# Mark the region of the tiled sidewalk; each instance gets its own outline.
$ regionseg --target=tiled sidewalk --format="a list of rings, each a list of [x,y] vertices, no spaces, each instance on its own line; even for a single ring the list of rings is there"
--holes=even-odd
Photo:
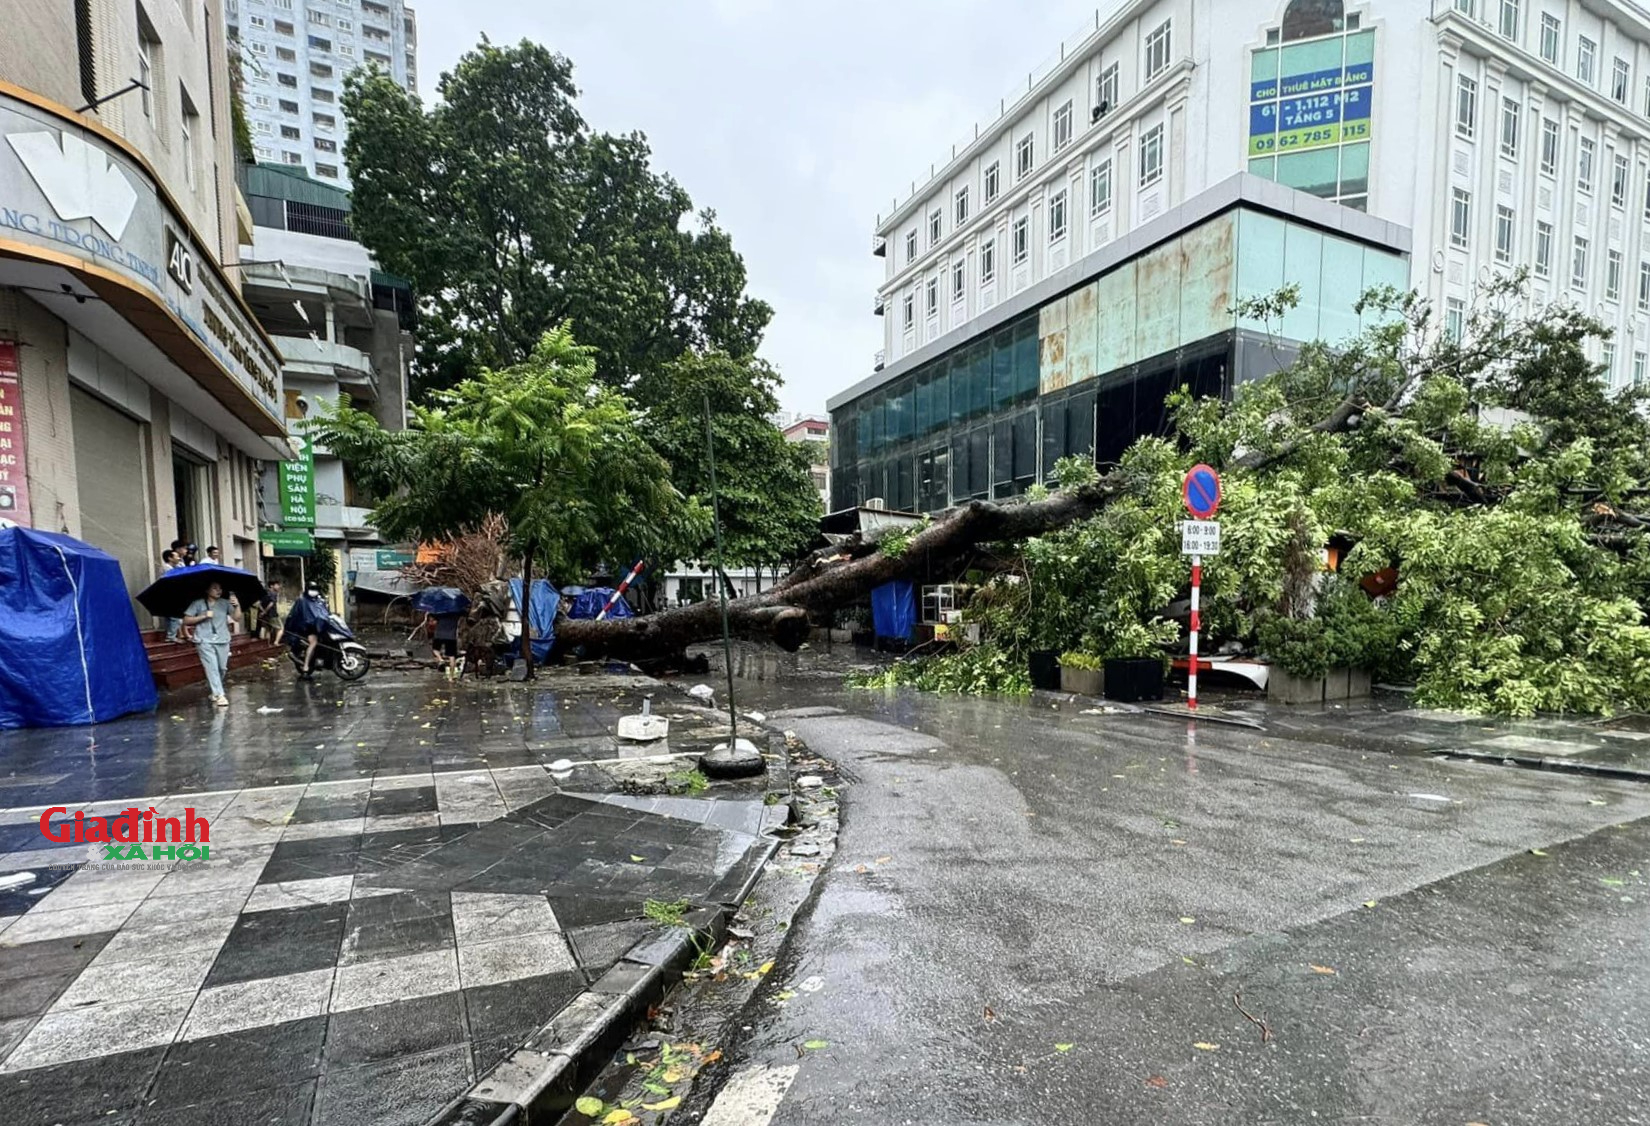
[[[79,804],[64,781],[27,783],[54,803],[108,817],[132,805],[176,817],[189,805],[212,824],[210,860],[103,861],[103,845],[54,846],[39,833],[39,804],[0,810],[0,1120],[10,1126],[89,1123],[421,1124],[514,1049],[652,929],[640,912],[646,898],[711,902],[736,892],[763,851],[757,836],[765,814],[759,792],[736,792],[724,801],[629,798],[603,792],[601,767],[584,764],[562,777],[512,756],[543,737],[485,711],[460,722],[499,729],[467,737],[466,762],[435,762],[428,750],[395,747],[395,733],[429,707],[426,699],[375,730],[349,725],[374,762],[411,760],[416,770],[378,769],[365,776],[147,797]],[[301,754],[292,741],[272,755],[317,778],[335,735]],[[588,760],[612,750],[611,742],[591,732],[585,755],[567,754],[570,738],[560,734],[530,754]],[[593,708],[556,701],[557,720]],[[617,714],[625,710],[608,685],[602,703]],[[528,701],[509,697],[506,715]]]

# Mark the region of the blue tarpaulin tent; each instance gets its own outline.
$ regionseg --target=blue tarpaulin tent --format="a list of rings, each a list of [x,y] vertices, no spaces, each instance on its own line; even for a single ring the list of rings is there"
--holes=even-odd
[[[614,593],[614,588],[606,587],[584,588],[573,600],[567,616],[573,620],[596,619]],[[621,597],[614,604],[607,616],[610,619],[622,619],[634,616],[627,602]]]
[[[156,707],[157,695],[136,619],[118,561],[103,551],[67,536],[19,527],[0,527],[0,728],[37,727],[95,723]]]
[[[547,580],[536,578],[533,582],[530,613],[524,616],[530,629],[531,649],[535,663],[547,661],[554,641],[554,623],[560,596],[551,586]],[[522,584],[520,578],[511,578],[510,583],[511,594],[518,612],[522,605]]]
[[[913,583],[906,580],[894,580],[872,589],[871,600],[874,632],[877,638],[897,638],[908,642],[912,640],[917,614]]]

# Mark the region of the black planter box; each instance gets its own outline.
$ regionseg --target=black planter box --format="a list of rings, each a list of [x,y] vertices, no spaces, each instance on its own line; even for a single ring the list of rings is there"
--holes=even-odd
[[[1164,665],[1160,658],[1114,658],[1104,661],[1104,685],[1106,698],[1122,702],[1159,701],[1163,699],[1164,681]]]
[[[1031,651],[1029,658],[1029,675],[1032,689],[1059,692],[1061,688],[1059,653],[1053,650]]]

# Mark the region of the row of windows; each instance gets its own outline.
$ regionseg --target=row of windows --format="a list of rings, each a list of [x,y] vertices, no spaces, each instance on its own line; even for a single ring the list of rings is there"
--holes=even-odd
[[[1517,218],[1513,208],[1497,204],[1494,225],[1493,256],[1496,263],[1509,265],[1514,261]],[[1465,189],[1455,188],[1452,192],[1450,219],[1450,240],[1452,245],[1461,248],[1469,247],[1472,218],[1472,194]],[[1552,275],[1554,248],[1554,229],[1551,223],[1539,219],[1534,226],[1532,271],[1536,277],[1547,278]],[[1572,239],[1570,285],[1577,290],[1585,290],[1589,281],[1591,241],[1587,236],[1577,235]],[[1620,300],[1623,277],[1623,253],[1613,248],[1606,251],[1604,297],[1611,302]],[[1639,266],[1637,305],[1638,311],[1650,313],[1650,261],[1644,261]]]
[[[1165,158],[1165,126],[1159,123],[1142,132],[1139,147],[1138,184],[1143,190],[1162,180]],[[1109,210],[1112,199],[1112,164],[1108,156],[1090,167],[1091,214],[1098,216]],[[1066,189],[1050,194],[1049,242],[1056,242],[1065,236],[1067,223]],[[928,246],[931,250],[943,240],[943,211],[937,207],[928,215]],[[1022,216],[1014,225],[1014,263],[1023,262],[1027,256],[1028,238],[1022,232],[1028,222]],[[953,202],[954,225],[961,227],[969,215],[969,190],[966,185],[956,193]],[[997,164],[988,167],[985,183],[987,204],[995,199]],[[916,230],[907,231],[905,250],[907,264],[915,259],[918,252]],[[990,275],[984,275],[982,281],[990,281]]]
[[[1536,47],[1541,60],[1559,70],[1566,70],[1564,31],[1562,17],[1543,10],[1540,14]],[[1492,24],[1499,35],[1511,41],[1519,42],[1524,25],[1522,0],[1483,0],[1485,6],[1484,19]],[[1566,71],[1585,86],[1596,89],[1602,76],[1598,43],[1588,36],[1577,34],[1573,71]],[[1629,103],[1631,87],[1631,62],[1616,55],[1612,59],[1607,88],[1608,96],[1623,106]],[[1477,20],[1479,0],[1455,0],[1456,9]],[[1644,83],[1640,112],[1650,118],[1650,76]]]
[[[1091,218],[1101,218],[1110,212],[1113,200],[1113,162],[1109,156],[1092,165],[1089,178],[1089,211]],[[1073,205],[1067,189],[1062,188],[1048,195],[1047,240],[1052,245],[1060,243],[1068,234]],[[1142,187],[1155,183],[1162,175],[1162,124],[1143,135],[1141,179]],[[1019,265],[1028,260],[1030,249],[1030,219],[1022,215],[1011,225],[1010,250],[1012,264]],[[996,278],[996,239],[986,239],[979,246],[979,284],[984,287]],[[955,303],[966,297],[967,277],[966,260],[959,258],[950,268],[950,297]],[[924,288],[924,312],[929,317],[937,316],[940,303],[940,278],[927,279]],[[909,330],[914,327],[916,316],[916,296],[908,291],[902,299],[902,328]]]
[[[1172,57],[1172,21],[1167,19],[1147,33],[1143,46],[1144,81],[1148,83],[1167,70]],[[1106,66],[1097,77],[1091,123],[1095,124],[1119,102],[1119,66],[1114,62]],[[1068,148],[1075,137],[1074,100],[1068,99],[1054,110],[1052,121],[1052,148],[1056,155]],[[1015,142],[1013,165],[1016,184],[1032,175],[1037,170],[1036,133],[1031,131]],[[1001,161],[994,161],[984,169],[981,178],[982,206],[988,206],[998,199],[1003,185]],[[956,190],[952,202],[954,225],[960,227],[970,215],[970,189],[966,185]],[[937,206],[928,215],[928,245],[931,249],[943,238],[943,210]],[[914,228],[905,233],[905,263],[914,261],[918,253],[918,231]],[[1156,156],[1157,174],[1161,172],[1161,129],[1159,125]],[[1147,164],[1143,155],[1143,172]]]

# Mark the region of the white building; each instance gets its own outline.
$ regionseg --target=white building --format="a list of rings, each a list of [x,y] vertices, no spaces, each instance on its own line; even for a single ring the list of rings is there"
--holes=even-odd
[[[888,261],[876,302],[886,325],[880,364],[891,366],[998,305],[1242,171],[1375,215],[1411,232],[1410,283],[1432,299],[1451,327],[1459,324],[1482,278],[1523,265],[1532,271],[1537,299],[1574,301],[1615,326],[1615,339],[1596,349],[1615,386],[1645,377],[1650,328],[1650,12],[1632,3],[1568,0],[1135,0],[1098,13],[989,120],[979,124],[878,220],[875,247]]]
[[[239,40],[245,105],[257,161],[301,167],[310,175],[348,188],[350,178],[341,158],[347,130],[341,102],[345,75],[362,65],[378,65],[410,92],[417,92],[415,12],[400,0],[224,0],[230,36]]]

